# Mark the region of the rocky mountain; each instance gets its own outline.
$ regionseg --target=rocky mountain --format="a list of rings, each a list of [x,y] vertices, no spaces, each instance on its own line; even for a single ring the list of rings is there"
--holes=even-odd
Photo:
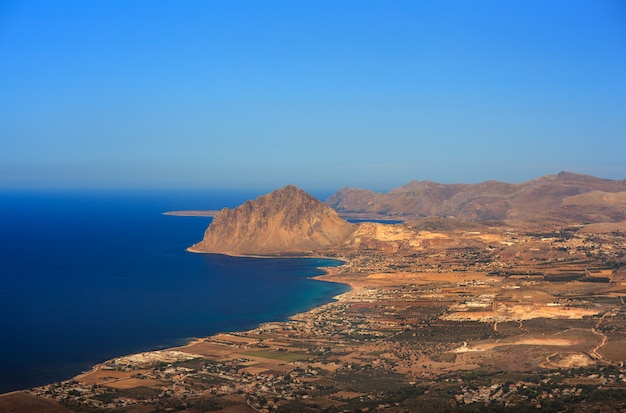
[[[216,215],[204,234],[203,240],[188,249],[194,252],[205,252],[238,255],[258,255],[301,254],[325,249],[343,243],[354,231],[356,226],[340,218],[334,210],[295,186],[289,185],[251,201],[248,201],[234,209],[225,208]]]
[[[556,175],[548,175],[523,183],[515,184],[493,181],[488,181],[477,184],[444,184],[428,181],[412,181],[385,194],[361,189],[345,188],[328,198],[327,204],[343,215],[355,214],[384,217],[398,217],[408,219],[414,219],[430,216],[448,216],[470,221],[507,220],[535,221],[542,220],[565,222],[602,222],[626,219],[623,201],[626,190],[626,180],[610,180],[566,172],[562,172]]]

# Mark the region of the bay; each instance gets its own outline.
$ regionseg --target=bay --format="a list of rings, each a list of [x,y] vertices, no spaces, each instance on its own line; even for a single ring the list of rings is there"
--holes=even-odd
[[[201,239],[211,218],[166,216],[161,213],[170,210],[233,207],[257,195],[249,192],[163,191],[104,191],[0,190],[0,393],[35,386],[70,378],[98,363],[117,356],[179,345],[191,339],[225,331],[239,331],[253,328],[262,322],[284,320],[289,316],[332,300],[333,296],[347,291],[348,286],[311,280],[312,276],[323,274],[319,267],[339,265],[339,261],[319,259],[277,259],[230,257],[212,254],[191,254],[184,249]]]

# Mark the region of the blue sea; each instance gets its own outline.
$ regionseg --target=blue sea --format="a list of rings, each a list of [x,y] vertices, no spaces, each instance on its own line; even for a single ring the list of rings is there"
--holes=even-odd
[[[210,254],[195,254],[184,251],[187,247],[200,240],[211,219],[204,217],[163,216],[164,211],[187,209],[218,209],[235,206],[260,194],[254,193],[183,191],[119,191],[1,190],[0,198],[0,393],[68,379],[98,363],[117,356],[183,344],[191,339],[225,331],[239,331],[256,327],[262,322],[284,320],[291,315],[330,301],[332,297],[349,289],[344,285],[311,280],[313,276],[324,273],[319,267],[339,265],[339,261],[319,259],[283,259],[239,258]]]

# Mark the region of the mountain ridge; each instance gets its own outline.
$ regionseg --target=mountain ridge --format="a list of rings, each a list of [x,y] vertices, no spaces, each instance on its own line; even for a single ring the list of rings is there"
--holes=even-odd
[[[475,184],[442,184],[427,180],[423,181],[412,180],[406,184],[385,193],[353,188],[343,188],[328,198],[326,203],[341,214],[357,213],[409,219],[417,219],[429,216],[448,216],[471,221],[504,220],[546,220],[567,222],[572,209],[571,204],[566,203],[566,198],[596,191],[598,197],[602,198],[602,193],[613,193],[626,192],[626,180],[612,180],[563,171],[557,174],[544,176],[521,183],[512,183],[490,180]],[[621,202],[615,205],[616,212],[609,214],[618,218],[625,214],[620,214]],[[577,220],[586,212],[574,211]],[[591,218],[593,211],[588,211]]]

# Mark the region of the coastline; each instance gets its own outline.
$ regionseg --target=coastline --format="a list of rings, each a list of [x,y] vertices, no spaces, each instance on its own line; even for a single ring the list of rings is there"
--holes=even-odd
[[[344,282],[337,279],[327,279],[337,274],[333,269],[346,263],[346,259],[339,259],[332,257],[318,256],[314,257],[301,255],[295,256],[241,255],[219,254],[238,258],[261,258],[270,259],[275,258],[318,259],[341,262],[338,266],[317,266],[316,268],[325,273],[308,278],[318,281],[328,282],[346,285],[349,289],[342,293],[333,296],[327,301],[316,305],[308,310],[294,313],[288,316],[286,320],[274,320],[261,323],[254,328],[240,331],[224,332],[218,332],[209,336],[190,339],[186,344],[169,347],[165,347],[160,349],[122,355],[95,364],[90,369],[64,380],[30,388],[14,390],[6,393],[0,393],[0,397],[23,394],[30,395],[33,390],[53,385],[57,383],[63,383],[75,381],[80,382],[87,382],[92,381],[92,376],[97,376],[101,373],[111,371],[107,366],[115,363],[116,360],[151,355],[155,355],[157,360],[159,354],[169,354],[173,352],[187,353],[187,351],[210,341],[229,336],[235,337],[239,335],[253,334],[263,328],[264,325],[273,325],[286,324],[306,318],[308,314],[330,304],[342,301],[344,295],[354,290],[350,282]],[[207,253],[202,251],[192,251],[188,249],[186,251],[197,253]]]
[[[116,357],[97,364],[65,381],[13,393],[0,399],[0,412],[7,399],[42,400],[64,407],[135,413],[164,410],[198,412],[208,407],[221,413],[271,411],[284,406],[286,411],[386,411],[393,413],[423,403],[454,409],[468,409],[488,402],[498,406],[538,406],[551,394],[551,399],[572,406],[609,398],[606,404],[626,400],[625,341],[624,290],[626,275],[623,266],[607,266],[607,250],[617,264],[624,255],[623,234],[588,235],[569,228],[566,233],[524,232],[498,226],[478,232],[454,229],[439,232],[419,231],[408,235],[400,229],[379,232],[375,239],[389,244],[364,243],[359,249],[320,250],[317,254],[267,255],[242,255],[196,251],[190,246],[189,252],[245,258],[315,259],[307,264],[287,263],[284,269],[303,269],[297,272],[305,279],[337,283],[347,288],[328,286],[318,289],[313,282],[282,311],[263,318],[250,317],[263,307],[243,307],[255,297],[266,296],[278,304],[271,292],[288,283],[289,270],[274,283],[256,275],[266,262],[252,259],[238,288],[222,295],[227,311],[239,311],[252,322],[239,328],[226,317],[222,326],[169,344],[162,349]],[[245,295],[241,286],[259,282],[250,295]],[[342,261],[340,266],[320,267],[325,260]],[[579,277],[571,280],[556,279],[566,271]],[[225,258],[214,257],[223,264],[235,263]],[[402,236],[409,240],[404,244],[393,244]],[[200,300],[206,302],[206,289],[202,287]],[[280,267],[272,264],[266,266],[271,272]],[[195,261],[213,262],[209,256]],[[396,250],[380,248],[398,246]]]
[[[286,325],[293,322],[299,322],[303,320],[327,306],[348,301],[348,294],[356,292],[364,286],[349,280],[342,281],[340,276],[334,271],[327,269],[329,267],[317,267],[326,273],[309,278],[317,281],[341,284],[348,286],[348,290],[332,297],[330,301],[315,306],[305,311],[295,313],[289,316],[287,320],[277,321],[270,321],[261,323],[255,328],[242,331],[224,332],[219,332],[207,337],[193,339],[184,345],[149,352],[139,353],[137,354],[152,353],[162,351],[178,351],[185,352],[185,349],[191,349],[197,345],[201,345],[208,341],[226,337],[227,336],[235,337],[241,335],[245,335],[257,332],[261,330],[266,326],[271,326]],[[94,366],[94,370],[112,360],[107,361]],[[318,257],[324,259],[346,262],[335,258]],[[284,258],[282,257],[260,256],[255,258]],[[292,257],[295,258],[311,258],[309,257]]]
[[[221,211],[219,210],[175,210],[171,211],[163,212],[162,215],[173,216],[178,216],[199,217],[213,217]]]
[[[23,397],[40,398],[70,406],[136,412],[140,405],[149,411],[175,406],[178,410],[200,412],[210,402],[212,410],[231,413],[269,412],[284,406],[287,411],[373,411],[407,411],[418,402],[453,410],[471,404],[478,407],[488,401],[498,406],[514,403],[530,407],[541,405],[547,391],[560,403],[578,407],[582,401],[566,397],[579,392],[584,400],[604,407],[624,399],[615,389],[625,388],[623,337],[612,335],[608,327],[623,324],[621,295],[607,301],[606,293],[621,294],[626,283],[624,270],[596,270],[611,277],[611,283],[560,282],[503,276],[489,273],[490,263],[468,269],[468,263],[476,263],[476,255],[459,255],[456,248],[450,248],[447,257],[454,266],[441,267],[441,249],[432,249],[428,256],[367,254],[342,256],[343,266],[320,268],[321,272],[309,273],[309,279],[343,284],[351,289],[304,311],[242,331],[217,333],[175,347],[111,359],[68,381],[25,391]],[[589,301],[582,306],[578,301],[568,302],[558,298],[564,289],[569,297],[588,291]],[[520,248],[541,235],[519,241]],[[554,268],[570,268],[555,260]],[[593,384],[577,391],[577,384]],[[528,384],[542,381],[541,387]],[[490,250],[480,249],[484,257]]]
[[[120,358],[132,356],[140,354],[157,353],[167,351],[184,351],[184,349],[189,348],[220,336],[244,334],[250,333],[256,331],[264,325],[268,324],[272,325],[291,322],[306,317],[308,313],[314,312],[327,305],[340,302],[346,300],[345,294],[361,289],[362,285],[349,280],[341,281],[337,273],[329,269],[334,267],[316,267],[326,273],[309,278],[317,281],[343,284],[349,287],[349,290],[337,295],[333,296],[330,301],[317,305],[303,312],[297,312],[291,315],[285,320],[268,321],[260,324],[256,327],[248,330],[227,332],[218,332],[212,335],[205,337],[191,339],[188,343],[180,346],[169,347],[161,349],[131,354],[114,358],[94,365],[92,369],[74,377],[72,379],[87,376],[92,373],[95,373],[108,363]],[[236,255],[223,254],[235,257],[268,258],[286,258],[284,257]],[[327,257],[316,257],[316,258],[340,261],[344,263],[345,265],[346,261]],[[312,257],[300,256],[298,257],[288,257],[291,258],[310,258]]]

